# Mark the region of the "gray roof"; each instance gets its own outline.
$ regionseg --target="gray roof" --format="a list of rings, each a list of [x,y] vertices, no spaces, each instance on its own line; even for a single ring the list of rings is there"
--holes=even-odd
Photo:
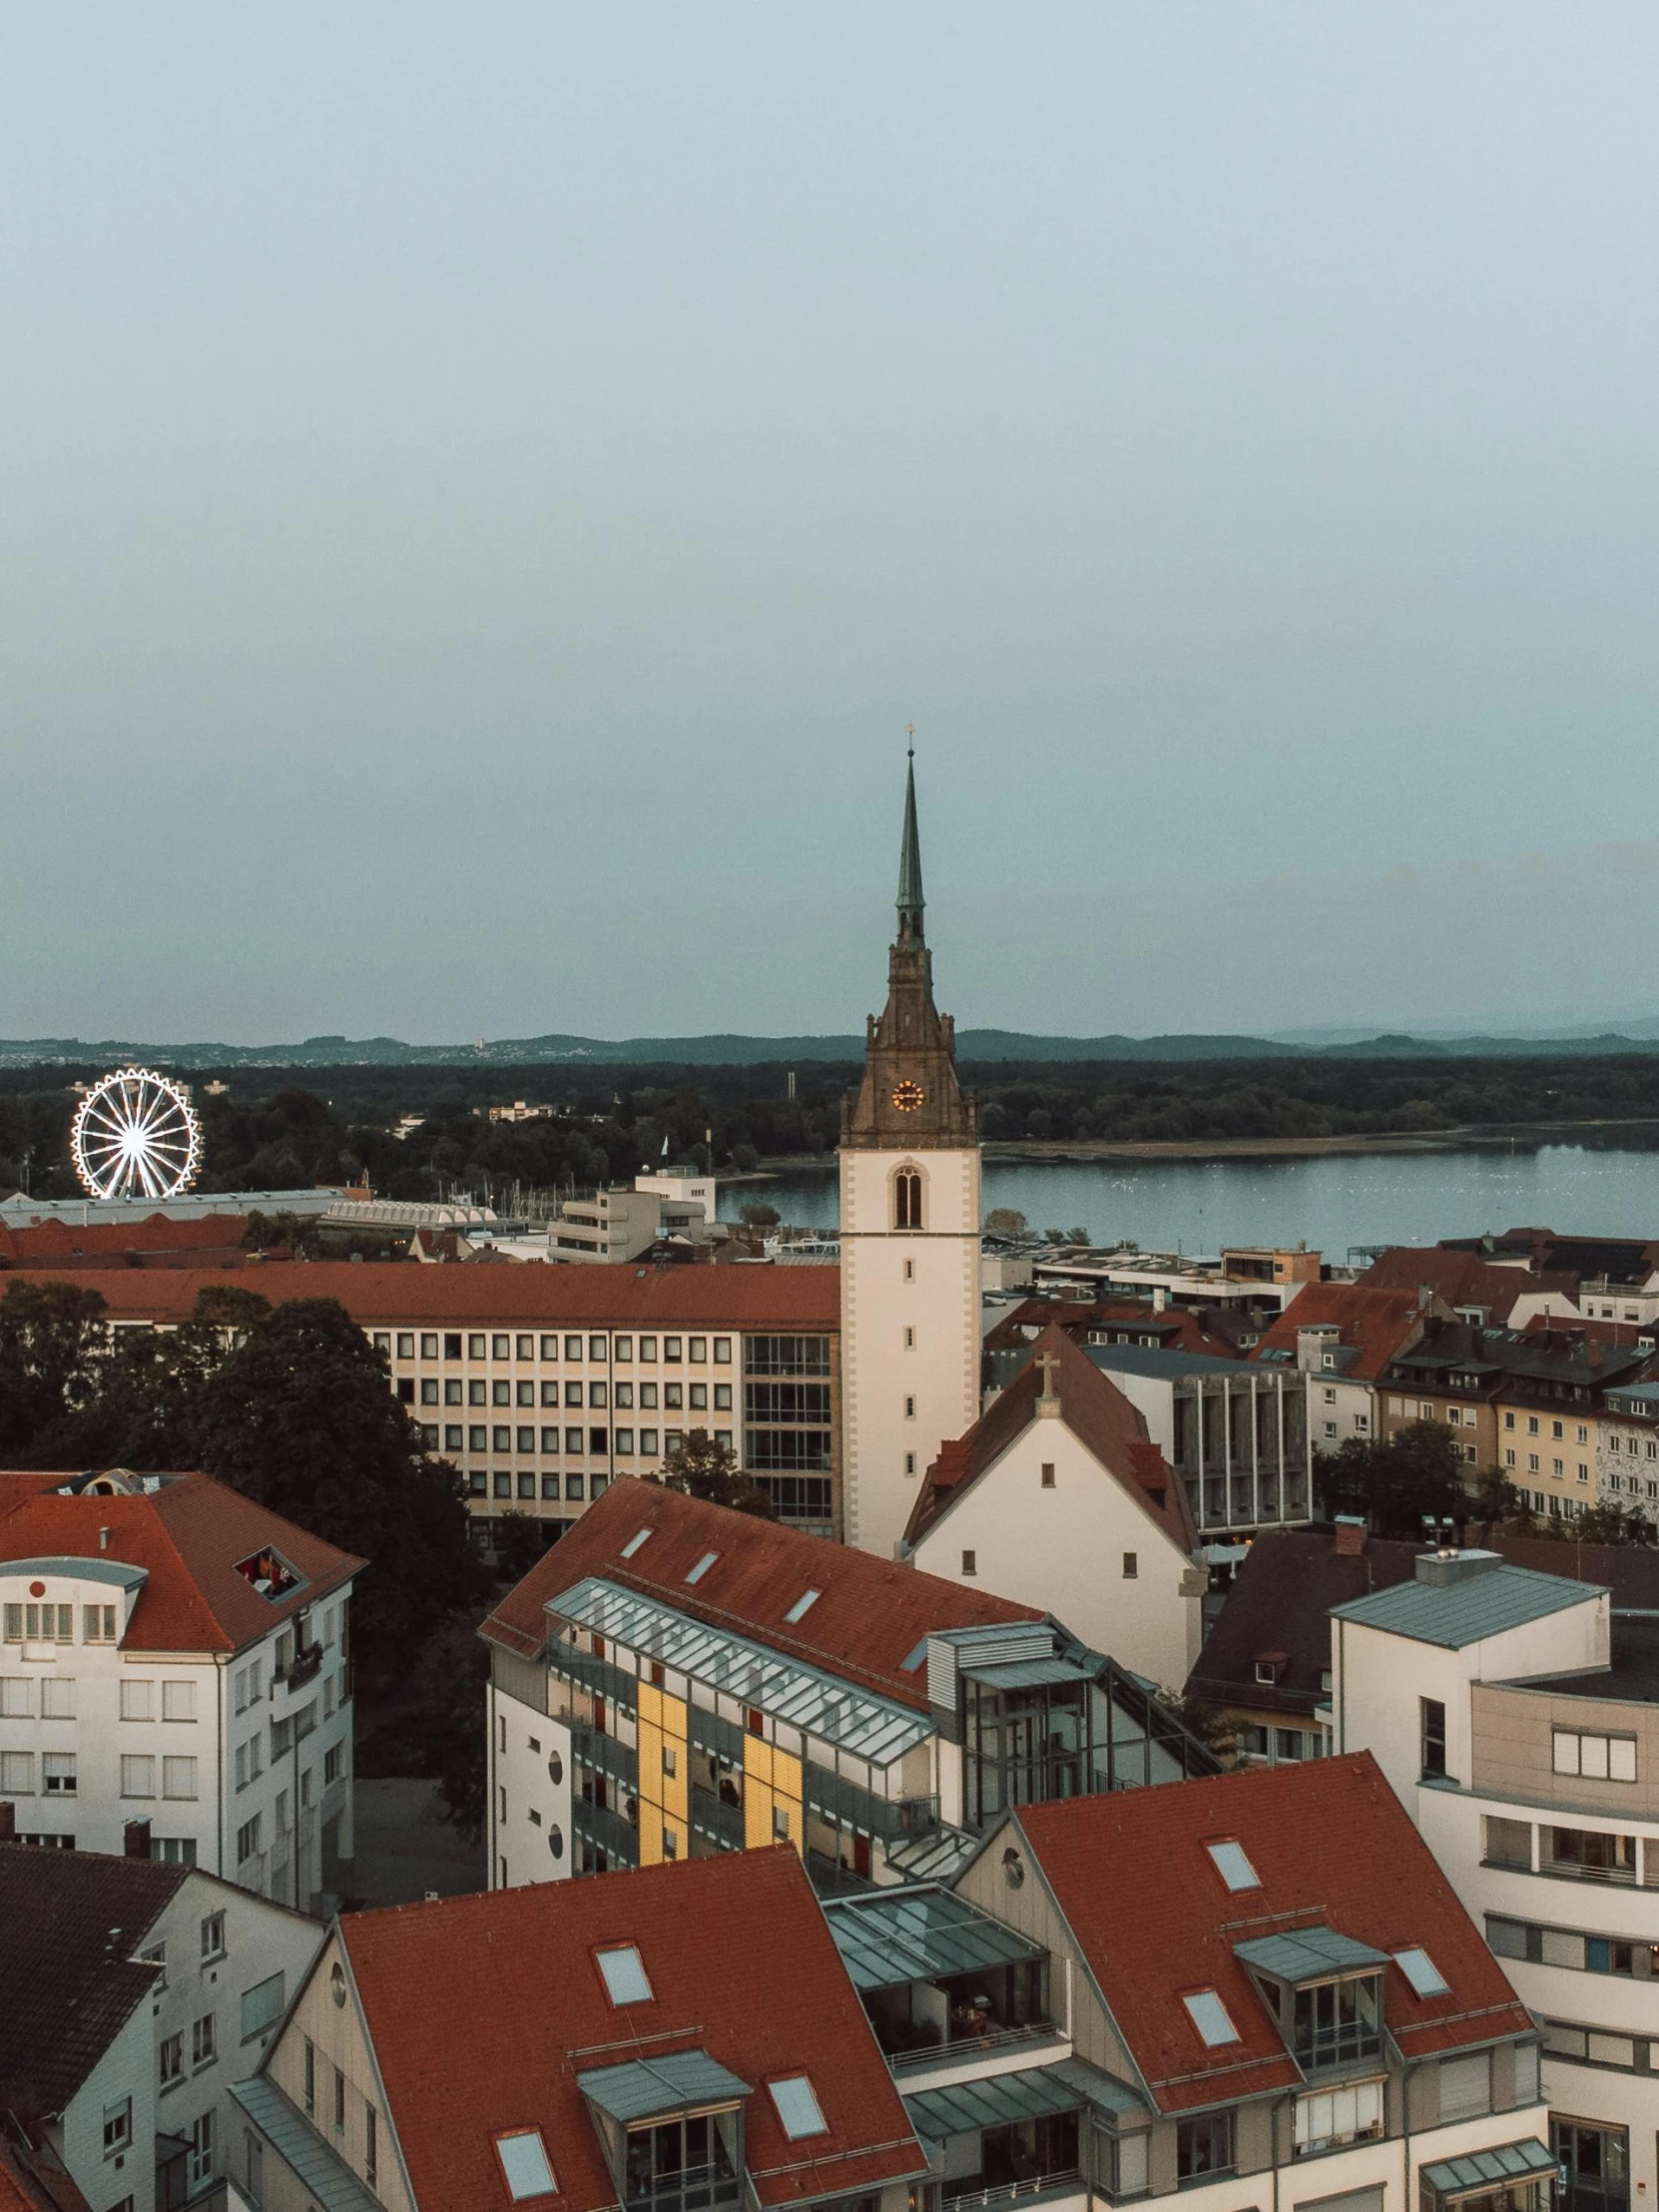
[[[1251,1363],[1173,1349],[1125,1345],[1088,1345],[1081,1348],[1092,1364],[1105,1371],[1113,1370],[1154,1378],[1177,1378],[1189,1375],[1230,1375],[1247,1388],[1256,1371]]]
[[[1509,2181],[1553,2172],[1557,2161],[1547,2145],[1535,2138],[1526,2138],[1517,2142],[1475,2152],[1422,2167],[1419,2178],[1442,2196],[1485,2191]]]
[[[1306,1928],[1247,1940],[1234,1946],[1234,1955],[1247,1965],[1294,1985],[1386,1965],[1388,1955],[1323,1925]]]
[[[1332,1608],[1332,1617],[1455,1650],[1606,1594],[1604,1587],[1507,1566],[1438,1588],[1414,1579]]]
[[[960,1974],[1043,1955],[1042,1946],[986,1916],[962,1898],[933,1886],[916,1886],[825,1902],[824,1911],[850,1977],[859,1990],[879,1989],[920,1978]]]
[[[738,2101],[751,2093],[751,2087],[701,2049],[624,2062],[577,2074],[577,2087],[585,2097],[623,2125],[652,2116]]]
[[[228,2084],[232,2096],[277,2152],[323,2212],[384,2212],[377,2198],[267,2074]]]
[[[978,2078],[904,2096],[903,2101],[913,2129],[924,2142],[941,2143],[952,2135],[1091,2105],[1110,2114],[1147,2113],[1145,2102],[1132,2088],[1082,2061],[1070,2059],[1044,2066]]]
[[[582,1625],[783,1720],[825,1742],[878,1765],[887,1766],[931,1737],[931,1722],[921,1713],[732,1631],[720,1629],[633,1590],[599,1577],[588,1577],[551,1599],[544,1610]]]

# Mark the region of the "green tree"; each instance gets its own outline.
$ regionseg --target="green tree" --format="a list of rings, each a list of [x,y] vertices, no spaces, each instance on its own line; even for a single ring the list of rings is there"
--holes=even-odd
[[[1590,1507],[1572,1519],[1538,1516],[1531,1532],[1546,1539],[1563,1542],[1618,1546],[1654,1547],[1659,1544],[1659,1529],[1643,1512],[1612,1501]]]
[[[667,1487],[759,1517],[773,1518],[773,1506],[769,1492],[740,1469],[731,1445],[700,1427],[692,1429],[666,1454],[661,1475],[649,1477]]]
[[[745,1201],[740,1208],[741,1217],[745,1224],[752,1228],[776,1227],[781,1219],[778,1209],[770,1204],[762,1201]]]
[[[1023,1213],[1013,1208],[994,1208],[986,1215],[983,1226],[985,1234],[1015,1240],[1022,1239],[1028,1235],[1028,1222]]]
[[[96,1291],[57,1282],[9,1284],[0,1303],[0,1456],[23,1464],[35,1439],[56,1422],[93,1401],[108,1358],[104,1297]]]
[[[1316,1490],[1326,1510],[1365,1514],[1381,1532],[1418,1533],[1422,1516],[1467,1520],[1473,1502],[1462,1481],[1458,1447],[1448,1428],[1437,1422],[1420,1420],[1406,1424],[1384,1439],[1347,1438],[1335,1453],[1316,1452],[1314,1472]]]
[[[338,1303],[326,1299],[287,1302],[248,1331],[209,1379],[199,1400],[198,1427],[201,1466],[311,1532],[372,1562],[353,1597],[355,1647],[364,1668],[384,1676],[398,1668],[439,1619],[471,1603],[481,1574],[472,1548],[460,1479],[452,1465],[426,1457],[414,1422],[387,1391],[385,1365]]]
[[[475,1609],[449,1615],[424,1641],[410,1677],[411,1719],[422,1750],[423,1771],[433,1777],[458,1832],[471,1843],[482,1837],[487,1800],[486,1741],[483,1725],[489,1669],[488,1650],[477,1632],[483,1614]]]
[[[515,1584],[537,1564],[547,1547],[549,1525],[523,1512],[509,1511],[497,1520],[495,1547],[497,1572],[508,1585]]]

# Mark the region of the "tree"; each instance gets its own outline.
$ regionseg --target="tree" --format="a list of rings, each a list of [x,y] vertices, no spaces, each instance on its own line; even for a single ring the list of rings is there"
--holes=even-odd
[[[0,1455],[16,1460],[50,1424],[92,1402],[108,1356],[104,1299],[98,1292],[57,1282],[13,1282],[0,1300]]]
[[[1659,1529],[1642,1511],[1611,1501],[1588,1507],[1584,1512],[1571,1518],[1537,1516],[1532,1532],[1547,1540],[1615,1546],[1652,1547],[1659,1543]]]
[[[390,1672],[442,1617],[469,1604],[480,1581],[459,1477],[452,1465],[426,1457],[415,1424],[387,1390],[384,1363],[336,1301],[300,1300],[285,1304],[255,1325],[223,1360],[201,1393],[197,1428],[201,1466],[323,1539],[372,1562],[352,1600],[356,1649],[366,1670]]]
[[[1023,1213],[1011,1208],[994,1208],[986,1215],[983,1226],[985,1234],[1013,1240],[1022,1239],[1028,1235],[1028,1222]]]
[[[510,1585],[517,1584],[541,1558],[548,1544],[549,1525],[521,1512],[509,1510],[497,1522],[495,1548],[498,1575]]]
[[[777,1208],[768,1203],[760,1201],[746,1201],[740,1208],[741,1218],[747,1226],[754,1228],[776,1227],[782,1219]]]
[[[489,1666],[488,1651],[478,1633],[482,1614],[472,1610],[448,1616],[424,1642],[410,1677],[413,1722],[426,1772],[435,1778],[458,1834],[474,1843],[482,1836],[487,1803],[486,1736],[480,1721],[485,1712]]]
[[[1314,1470],[1316,1491],[1327,1510],[1365,1514],[1381,1532],[1417,1533],[1423,1516],[1467,1520],[1473,1503],[1462,1481],[1458,1446],[1447,1427],[1428,1419],[1406,1424],[1384,1439],[1347,1438],[1335,1453],[1316,1452]]]
[[[769,1492],[740,1469],[730,1444],[700,1427],[693,1429],[666,1454],[661,1475],[649,1477],[667,1487],[759,1517],[772,1518],[775,1512]]]

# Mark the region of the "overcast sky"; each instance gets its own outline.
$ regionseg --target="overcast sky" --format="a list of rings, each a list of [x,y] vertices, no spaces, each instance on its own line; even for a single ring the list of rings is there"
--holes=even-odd
[[[929,924],[941,1002],[966,1023],[1091,1033],[1654,1009],[1648,957],[1657,870],[1659,9],[1642,5],[1252,4],[880,5],[119,5],[0,9],[0,1034],[225,1038],[846,1030],[880,1001],[896,866],[905,723],[915,723]]]

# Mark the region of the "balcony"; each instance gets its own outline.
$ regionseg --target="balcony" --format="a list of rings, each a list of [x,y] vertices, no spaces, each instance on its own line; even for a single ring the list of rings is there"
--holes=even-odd
[[[1018,2203],[1065,2197],[1085,2192],[1085,2183],[1080,2168],[1073,2167],[1069,2170],[1019,2179],[995,2186],[976,2188],[970,2184],[959,2190],[949,2183],[944,2184],[941,2202],[953,2212],[997,2212],[997,2208]]]
[[[313,1643],[297,1653],[288,1665],[278,1670],[279,1678],[290,1691],[300,1688],[315,1678],[320,1671],[324,1650],[320,1643]]]
[[[963,2034],[901,2048],[891,2048],[878,2031],[878,2037],[891,2072],[901,2085],[908,2077],[965,2060],[975,2061],[1026,2046],[1064,2040],[1064,2031],[1055,2021],[1036,2019],[1007,2026],[994,2021]]]

